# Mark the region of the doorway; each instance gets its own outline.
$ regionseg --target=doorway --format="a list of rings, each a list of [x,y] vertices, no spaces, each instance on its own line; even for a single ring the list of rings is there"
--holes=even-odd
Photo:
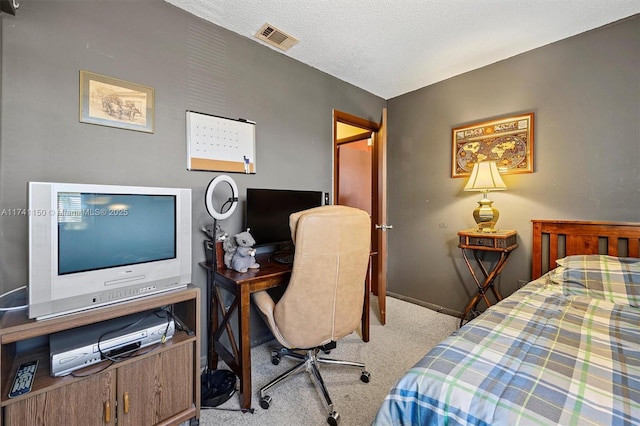
[[[366,211],[370,214],[372,226],[371,235],[371,292],[378,297],[379,319],[383,326],[386,322],[386,231],[388,227],[386,223],[386,109],[383,109],[380,124],[339,111],[333,110],[334,176],[334,203],[356,207]]]

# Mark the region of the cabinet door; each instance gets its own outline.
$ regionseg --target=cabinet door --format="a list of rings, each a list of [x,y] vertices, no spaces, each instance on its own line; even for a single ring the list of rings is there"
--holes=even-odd
[[[23,425],[38,426],[63,425],[68,426],[115,425],[115,372],[106,372],[91,376],[86,379],[28,398],[6,406],[5,411],[5,425],[25,426]]]
[[[153,425],[190,408],[194,402],[193,381],[194,374],[193,363],[193,345],[185,344],[151,357],[117,369],[118,417],[118,424],[125,426]]]

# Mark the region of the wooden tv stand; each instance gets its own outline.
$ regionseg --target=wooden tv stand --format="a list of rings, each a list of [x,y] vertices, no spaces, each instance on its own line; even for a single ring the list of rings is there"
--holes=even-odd
[[[0,425],[116,425],[176,425],[189,420],[197,425],[200,414],[200,288],[190,285],[185,288],[145,297],[83,312],[41,321],[29,320],[26,311],[8,312],[0,321]],[[163,344],[140,349],[134,357],[110,365],[108,360],[73,372],[77,376],[51,377],[50,372],[49,347],[49,334],[165,306],[171,306],[174,314],[192,333],[180,331],[177,325],[174,336]],[[12,399],[8,395],[16,370],[20,364],[37,358],[39,364],[31,392]]]

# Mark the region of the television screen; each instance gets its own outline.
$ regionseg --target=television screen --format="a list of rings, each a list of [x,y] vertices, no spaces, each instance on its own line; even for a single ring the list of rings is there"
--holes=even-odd
[[[285,190],[248,188],[246,202],[246,226],[256,241],[256,245],[263,245],[285,243],[291,241],[291,234],[289,226],[289,215],[293,213],[322,205],[323,194],[321,191]]]
[[[60,192],[58,196],[58,273],[59,275],[176,258],[176,197],[169,195],[116,194],[94,193]]]
[[[191,190],[186,188],[171,188],[51,182],[28,182],[29,211],[33,213],[29,217],[29,318],[45,319],[184,287],[191,282],[192,257],[191,253],[192,217]]]

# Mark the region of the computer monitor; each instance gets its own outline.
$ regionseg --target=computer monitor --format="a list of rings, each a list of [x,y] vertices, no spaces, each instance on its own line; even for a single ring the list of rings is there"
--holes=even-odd
[[[254,238],[257,246],[273,245],[277,248],[291,242],[291,234],[289,226],[289,217],[292,213],[323,205],[323,191],[267,189],[248,188],[246,200],[245,228],[249,228],[250,232]]]

